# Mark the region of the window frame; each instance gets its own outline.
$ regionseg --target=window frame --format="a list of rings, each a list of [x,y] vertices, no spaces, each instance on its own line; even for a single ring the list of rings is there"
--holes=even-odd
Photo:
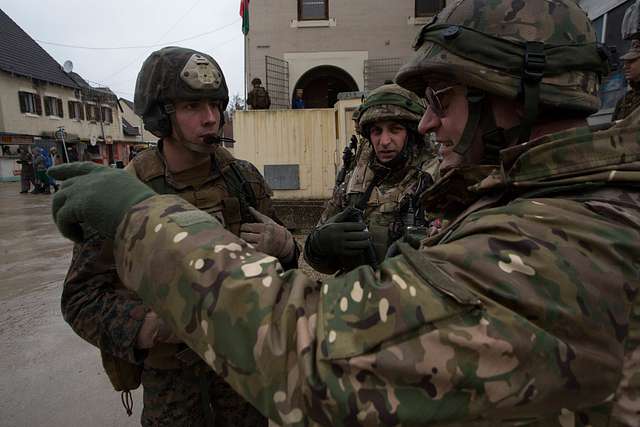
[[[439,1],[440,5],[438,9],[432,12],[419,14],[418,11],[418,2],[421,1],[421,0],[415,0],[414,3],[414,17],[417,18],[426,18],[431,17],[435,15],[446,6],[446,0],[422,0],[423,1],[429,1],[434,2]]]
[[[45,115],[48,117],[60,118],[64,118],[64,114],[62,102],[62,99],[58,97],[49,95],[45,95],[44,98]]]
[[[25,91],[18,91],[18,96],[19,106],[21,113],[25,114],[42,115],[42,105],[41,101],[40,96],[36,93]]]
[[[77,100],[69,100],[68,103],[69,117],[71,120],[82,121],[84,120],[84,110],[83,106],[81,102]]]
[[[304,0],[299,0],[297,1],[298,7],[298,21],[317,21],[328,20],[329,18],[329,0],[322,0],[324,3],[325,9],[325,13],[324,17],[320,18],[319,17],[309,18],[305,18],[303,15],[303,4]],[[318,1],[320,0],[315,0]]]
[[[106,124],[112,124],[113,122],[113,110],[111,107],[107,106],[101,106],[100,109],[101,118],[103,123]],[[107,115],[104,113],[108,111],[109,112],[108,116],[109,120],[107,120]]]
[[[94,123],[98,121],[98,108],[97,104],[93,103],[86,103],[84,104],[87,121],[92,122]]]

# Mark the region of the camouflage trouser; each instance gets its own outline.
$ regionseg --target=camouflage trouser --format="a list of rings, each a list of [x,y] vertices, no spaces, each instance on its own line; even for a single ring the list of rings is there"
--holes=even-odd
[[[174,370],[144,369],[142,375],[143,395],[144,407],[142,412],[141,423],[144,427],[169,426],[181,427],[220,426],[267,426],[267,419],[260,414],[256,409],[237,394],[226,382],[205,366],[203,362],[198,362],[195,367]],[[203,393],[203,386],[207,387],[208,394],[213,421],[208,415],[204,405],[205,393]]]

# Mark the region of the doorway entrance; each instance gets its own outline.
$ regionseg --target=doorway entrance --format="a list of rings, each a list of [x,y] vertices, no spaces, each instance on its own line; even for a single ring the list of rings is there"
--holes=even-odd
[[[292,100],[296,89],[304,89],[303,97],[305,108],[332,108],[337,101],[338,94],[342,92],[354,92],[359,90],[357,84],[349,73],[340,68],[333,66],[325,65],[313,68],[302,75],[293,89],[292,94]]]

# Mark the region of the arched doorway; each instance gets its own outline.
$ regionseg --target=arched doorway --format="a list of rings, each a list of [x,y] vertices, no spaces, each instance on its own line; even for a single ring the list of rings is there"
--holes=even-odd
[[[296,89],[302,88],[304,92],[303,97],[306,108],[332,108],[337,101],[337,95],[342,92],[349,92],[358,91],[358,86],[350,74],[340,68],[334,66],[324,65],[313,68],[302,75],[294,87],[292,93],[292,99]]]

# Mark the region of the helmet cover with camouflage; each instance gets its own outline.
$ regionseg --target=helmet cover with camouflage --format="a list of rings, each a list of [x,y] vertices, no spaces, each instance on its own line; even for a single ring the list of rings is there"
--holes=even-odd
[[[136,114],[142,117],[146,128],[159,137],[168,136],[171,132],[171,123],[168,116],[174,111],[174,102],[179,101],[200,100],[205,99],[219,102],[221,114],[226,109],[229,99],[228,90],[224,76],[218,64],[211,56],[191,49],[179,47],[166,47],[152,53],[145,61],[137,78],[134,99],[134,107]]]
[[[463,134],[453,151],[463,156],[467,154],[479,129],[486,148],[483,161],[494,162],[499,156],[499,151],[516,140],[521,143],[528,140],[541,110],[549,116],[558,112],[566,116],[585,117],[599,109],[598,93],[601,76],[609,71],[605,52],[597,42],[594,30],[585,12],[572,0],[542,1],[501,0],[493,2],[478,0],[457,0],[444,9],[421,30],[414,45],[416,52],[410,61],[401,68],[396,77],[397,84],[421,94],[436,80],[466,86],[469,114]],[[523,107],[520,125],[505,130],[496,126],[488,94],[519,101]]]
[[[414,125],[417,129],[417,125],[425,111],[424,101],[414,93],[395,84],[388,84],[379,87],[369,93],[369,94],[353,116],[357,121],[358,127],[367,138],[370,126],[376,122],[390,120]]]
[[[598,92],[600,76],[608,71],[604,53],[597,44],[595,32],[587,16],[574,0],[534,1],[505,0],[494,2],[474,0],[457,0],[446,7],[419,33],[414,45],[416,52],[410,61],[401,68],[395,80],[398,84],[422,94],[430,79],[451,79],[496,95],[512,98],[522,96],[522,81],[526,71],[535,79],[537,72],[541,74],[539,99],[541,104],[564,110],[581,111],[585,116],[599,110]],[[531,60],[529,69],[525,70],[527,52]]]

